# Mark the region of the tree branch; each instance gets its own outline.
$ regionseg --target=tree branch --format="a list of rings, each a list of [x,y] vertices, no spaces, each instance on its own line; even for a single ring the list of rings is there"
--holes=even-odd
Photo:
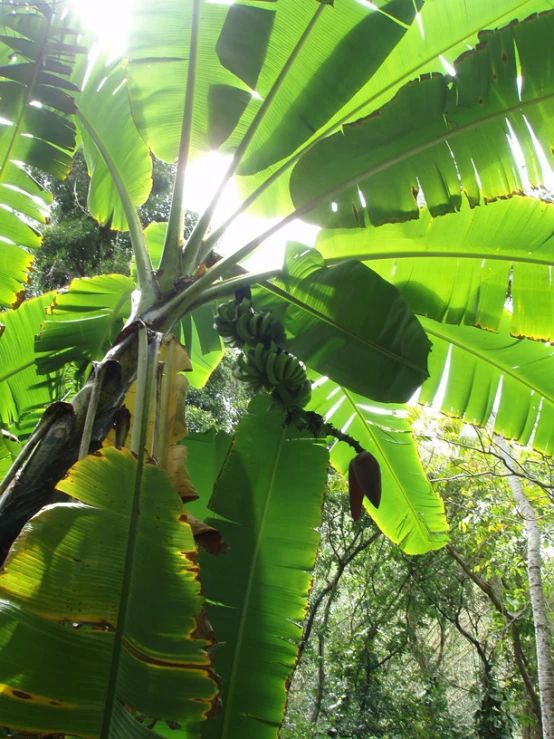
[[[533,682],[525,666],[526,659],[522,647],[519,630],[514,618],[509,614],[502,601],[489,583],[478,576],[462,556],[451,544],[447,544],[446,550],[450,555],[460,566],[473,583],[487,596],[495,608],[505,619],[510,629],[515,663],[525,686],[532,709],[540,723],[541,719],[540,702],[534,687]]]

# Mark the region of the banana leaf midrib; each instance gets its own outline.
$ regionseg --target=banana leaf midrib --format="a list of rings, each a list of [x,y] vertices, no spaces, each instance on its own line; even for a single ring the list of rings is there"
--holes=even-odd
[[[429,528],[425,526],[409,498],[410,497],[404,495],[404,486],[400,480],[394,467],[390,464],[387,456],[383,449],[382,445],[377,438],[371,431],[370,426],[355,402],[350,392],[345,388],[343,388],[347,401],[351,404],[359,418],[381,453],[381,460],[384,460],[391,475],[397,484],[398,488],[402,492],[405,503],[410,510],[412,515],[412,519],[417,522],[417,526],[423,539],[425,539],[434,533]],[[408,514],[405,515],[404,521],[408,518]]]
[[[397,260],[418,258],[477,259],[490,260],[548,266],[554,266],[554,255],[540,259],[507,252],[501,253],[494,253],[483,251],[447,251],[438,249],[428,250],[419,250],[415,249],[406,252],[390,251],[373,251],[366,254],[360,253],[354,255],[353,257],[365,263],[378,260],[391,259]],[[344,257],[324,257],[325,264],[331,266],[344,261]]]
[[[0,383],[5,381],[16,375],[23,370],[33,366],[35,363],[35,359],[31,360],[31,361],[21,365],[19,365],[12,371],[0,376]]]
[[[242,607],[238,630],[233,662],[229,678],[229,692],[225,704],[221,733],[221,739],[227,739],[230,725],[233,717],[232,705],[238,667],[238,657],[241,653],[247,614],[258,557],[264,532],[265,523],[278,469],[282,450],[285,439],[285,427],[282,427],[277,453],[274,459],[270,480],[262,514],[257,531],[256,541],[251,560],[251,566],[242,603]]]
[[[487,354],[479,351],[469,346],[461,340],[454,339],[447,333],[441,333],[440,330],[429,327],[430,323],[439,324],[431,319],[420,317],[420,320],[427,334],[434,336],[452,345],[473,356],[498,370],[501,375],[507,375],[517,383],[525,386],[532,391],[537,393],[551,403],[554,404],[554,395],[547,394],[542,390],[538,390],[536,386],[532,382],[527,380],[506,366],[498,363]],[[513,340],[513,344],[527,340],[511,337]],[[476,328],[474,330],[483,330]]]
[[[308,305],[272,283],[267,282],[262,284],[262,287],[275,294],[285,301],[295,305],[301,309],[345,334],[350,338],[363,344],[413,370],[420,374],[428,376],[428,373],[419,366],[413,363],[407,359],[377,344],[334,321],[329,317],[319,312]]]

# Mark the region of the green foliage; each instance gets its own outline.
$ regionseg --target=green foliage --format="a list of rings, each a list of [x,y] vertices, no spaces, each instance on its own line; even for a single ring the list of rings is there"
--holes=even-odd
[[[234,352],[229,351],[224,356],[220,363],[212,373],[206,385],[201,389],[189,388],[187,399],[187,424],[191,432],[206,432],[210,430],[229,432],[233,431],[242,416],[246,413],[250,395],[243,383],[237,380],[233,372],[236,362],[236,356]]]
[[[49,187],[54,198],[51,224],[44,229],[41,249],[37,251],[31,276],[30,292],[36,294],[66,286],[75,278],[114,273],[128,275],[132,252],[129,236],[111,228],[111,224],[101,225],[91,216],[86,206],[90,182],[83,153],[80,149],[76,154],[73,167],[67,179],[61,182],[46,178],[42,179],[44,185]],[[174,167],[154,159],[152,174],[152,188],[149,198],[140,210],[144,224],[167,220],[170,207],[174,173]],[[187,228],[190,233],[194,221],[194,216],[189,215]]]
[[[4,569],[1,586],[0,639],[4,652],[1,681],[9,681],[12,689],[2,693],[1,720],[19,729],[94,735],[108,728],[117,736],[116,725],[127,726],[128,736],[136,736],[135,719],[122,706],[129,702],[142,713],[188,723],[199,721],[209,712],[218,692],[206,648],[211,643],[211,633],[202,626],[203,601],[197,576],[194,541],[190,527],[183,518],[183,507],[167,475],[153,465],[142,467],[128,450],[108,449],[79,463],[59,488],[74,501],[43,511],[35,526],[20,539]],[[99,539],[110,543],[110,569],[96,554]],[[150,608],[159,626],[152,628],[152,619],[144,619],[144,608]],[[156,526],[149,516],[136,517],[139,505],[143,512],[156,512]],[[135,548],[142,539],[148,541],[148,546]],[[72,626],[76,621],[84,626],[79,630]],[[25,700],[25,713],[21,712],[20,701]],[[120,626],[106,630],[106,623]],[[45,565],[50,575],[43,579]]]
[[[142,0],[134,5],[125,59],[101,50],[56,0],[0,2],[0,257],[7,265],[0,278],[1,335],[0,467],[20,449],[11,431],[24,438],[47,403],[68,391],[71,401],[48,410],[8,476],[0,507],[0,548],[6,551],[24,522],[39,512],[16,542],[1,578],[3,720],[15,727],[111,739],[130,736],[276,737],[282,719],[288,681],[299,651],[313,707],[289,718],[288,733],[392,739],[510,734],[509,707],[537,702],[520,524],[513,523],[501,483],[493,495],[483,481],[499,479],[499,468],[465,453],[480,451],[490,460],[491,446],[452,423],[442,455],[435,423],[403,406],[424,383],[419,399],[469,423],[486,424],[496,405],[495,431],[551,454],[554,401],[552,348],[526,338],[552,338],[552,204],[537,204],[530,197],[543,192],[551,170],[545,163],[554,144],[552,38],[554,15],[549,0],[417,0],[216,3],[203,0]],[[300,360],[315,380],[311,407],[374,454],[383,472],[383,503],[367,510],[395,547],[365,520],[350,524],[338,481],[328,496],[321,532],[324,540],[303,641],[299,640],[314,559],[328,457],[323,440],[316,441],[260,397],[249,403],[232,376],[221,339],[213,329],[216,306],[252,285],[256,310],[271,311],[285,330],[241,362],[241,372],[251,377],[255,362],[266,386],[285,376],[285,351],[298,358],[303,406],[311,391]],[[212,250],[239,212],[215,229],[214,209],[227,181],[235,176],[253,211],[283,219],[223,258]],[[291,243],[282,270],[250,275],[243,261],[276,230],[300,217],[324,226],[317,250]],[[216,149],[233,154],[224,181],[198,223],[186,210],[183,193],[191,157]],[[159,353],[163,335],[172,330],[187,347],[193,366],[189,403],[189,426],[210,430],[183,443],[185,382],[175,342]],[[221,718],[199,727],[217,703],[202,591],[219,641],[212,658],[223,678]],[[99,447],[122,417],[121,404],[132,409],[131,453]],[[52,198],[55,208],[30,290],[63,289],[19,304]],[[522,475],[548,497],[553,487],[544,469],[529,475],[530,459],[521,456]],[[224,550],[219,527],[231,549],[220,561],[202,552],[200,585],[195,545]],[[248,339],[266,331],[249,315],[235,328]],[[352,456],[336,443],[329,460],[343,474]],[[414,428],[433,446],[418,460]],[[550,536],[551,520],[546,504],[541,510],[541,530]],[[503,312],[507,294],[516,305],[512,316]],[[54,499],[56,487],[75,501]],[[73,168],[68,185],[54,185]],[[446,514],[438,490],[453,506]],[[190,508],[186,515],[173,484]]]

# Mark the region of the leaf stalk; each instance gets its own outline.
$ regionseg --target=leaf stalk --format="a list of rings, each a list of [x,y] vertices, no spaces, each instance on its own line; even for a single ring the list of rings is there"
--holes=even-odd
[[[185,247],[183,267],[186,274],[193,272],[196,267],[200,265],[210,251],[211,247],[207,248],[202,241],[208,229],[216,208],[227,184],[235,173],[247,149],[258,129],[267,111],[278,93],[290,70],[309,37],[326,6],[323,2],[318,7],[283,67],[277,77],[236,150],[232,161],[210,203],[196,224],[190,237]]]
[[[192,12],[190,55],[188,67],[183,119],[177,165],[177,170],[169,218],[159,269],[159,284],[162,291],[167,291],[172,288],[175,278],[186,272],[185,266],[181,266],[182,247],[184,224],[186,210],[184,200],[185,176],[189,157],[191,136],[198,54],[200,0],[194,0]]]

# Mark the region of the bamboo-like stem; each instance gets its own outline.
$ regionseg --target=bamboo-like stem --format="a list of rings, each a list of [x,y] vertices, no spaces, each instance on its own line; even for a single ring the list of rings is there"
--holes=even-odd
[[[95,362],[94,367],[95,376],[86,416],[80,444],[78,459],[82,459],[88,455],[92,436],[94,423],[103,383],[105,371],[105,365]]]
[[[200,254],[204,251],[202,241],[208,229],[216,208],[227,184],[235,173],[249,145],[257,131],[267,111],[278,93],[290,70],[309,37],[327,4],[322,2],[315,12],[297,43],[277,77],[235,152],[232,161],[210,203],[196,224],[190,237],[185,247],[184,255],[183,268],[185,274],[192,274],[202,261]]]
[[[155,279],[147,243],[137,211],[132,202],[122,177],[116,165],[104,143],[81,110],[79,110],[76,115],[87,131],[102,157],[109,171],[119,196],[129,228],[129,234],[136,265],[138,284],[141,296],[139,309],[154,303],[159,296],[159,290]]]
[[[146,405],[147,385],[148,357],[148,339],[146,326],[140,325],[138,331],[138,348],[137,371],[135,402],[135,407],[133,417],[130,448],[132,452],[139,455],[141,448],[141,426],[144,407]]]
[[[177,165],[177,170],[168,224],[159,269],[159,286],[164,293],[173,287],[174,280],[182,274],[181,261],[184,224],[186,210],[184,200],[185,175],[189,156],[193,114],[198,52],[200,0],[193,0],[190,51],[188,67],[183,119]]]
[[[113,736],[113,727],[112,722],[113,710],[116,700],[116,690],[119,671],[125,625],[132,575],[132,570],[136,541],[138,520],[140,513],[140,498],[145,455],[145,445],[147,436],[150,406],[150,402],[161,341],[161,334],[157,333],[150,345],[146,344],[146,360],[144,370],[145,379],[144,386],[144,402],[138,422],[138,437],[136,441],[139,448],[131,514],[129,524],[129,535],[126,549],[124,570],[121,586],[116,626],[113,641],[113,647],[108,686],[106,693],[106,707],[102,722],[100,739],[108,739]],[[143,343],[147,338],[146,329],[139,331],[139,342],[144,334]],[[139,346],[138,362],[141,362],[142,356]],[[137,374],[142,370],[139,363]]]
[[[169,422],[171,398],[175,365],[175,340],[170,340],[166,346],[165,368],[162,388],[160,408],[159,425],[158,431],[155,435],[156,439],[154,456],[159,466],[164,467],[166,459],[169,431]]]
[[[162,409],[162,395],[164,371],[165,362],[159,361],[157,368],[156,377],[153,389],[153,399],[155,409],[151,447],[151,457],[158,462],[160,442],[159,438],[160,434]]]

